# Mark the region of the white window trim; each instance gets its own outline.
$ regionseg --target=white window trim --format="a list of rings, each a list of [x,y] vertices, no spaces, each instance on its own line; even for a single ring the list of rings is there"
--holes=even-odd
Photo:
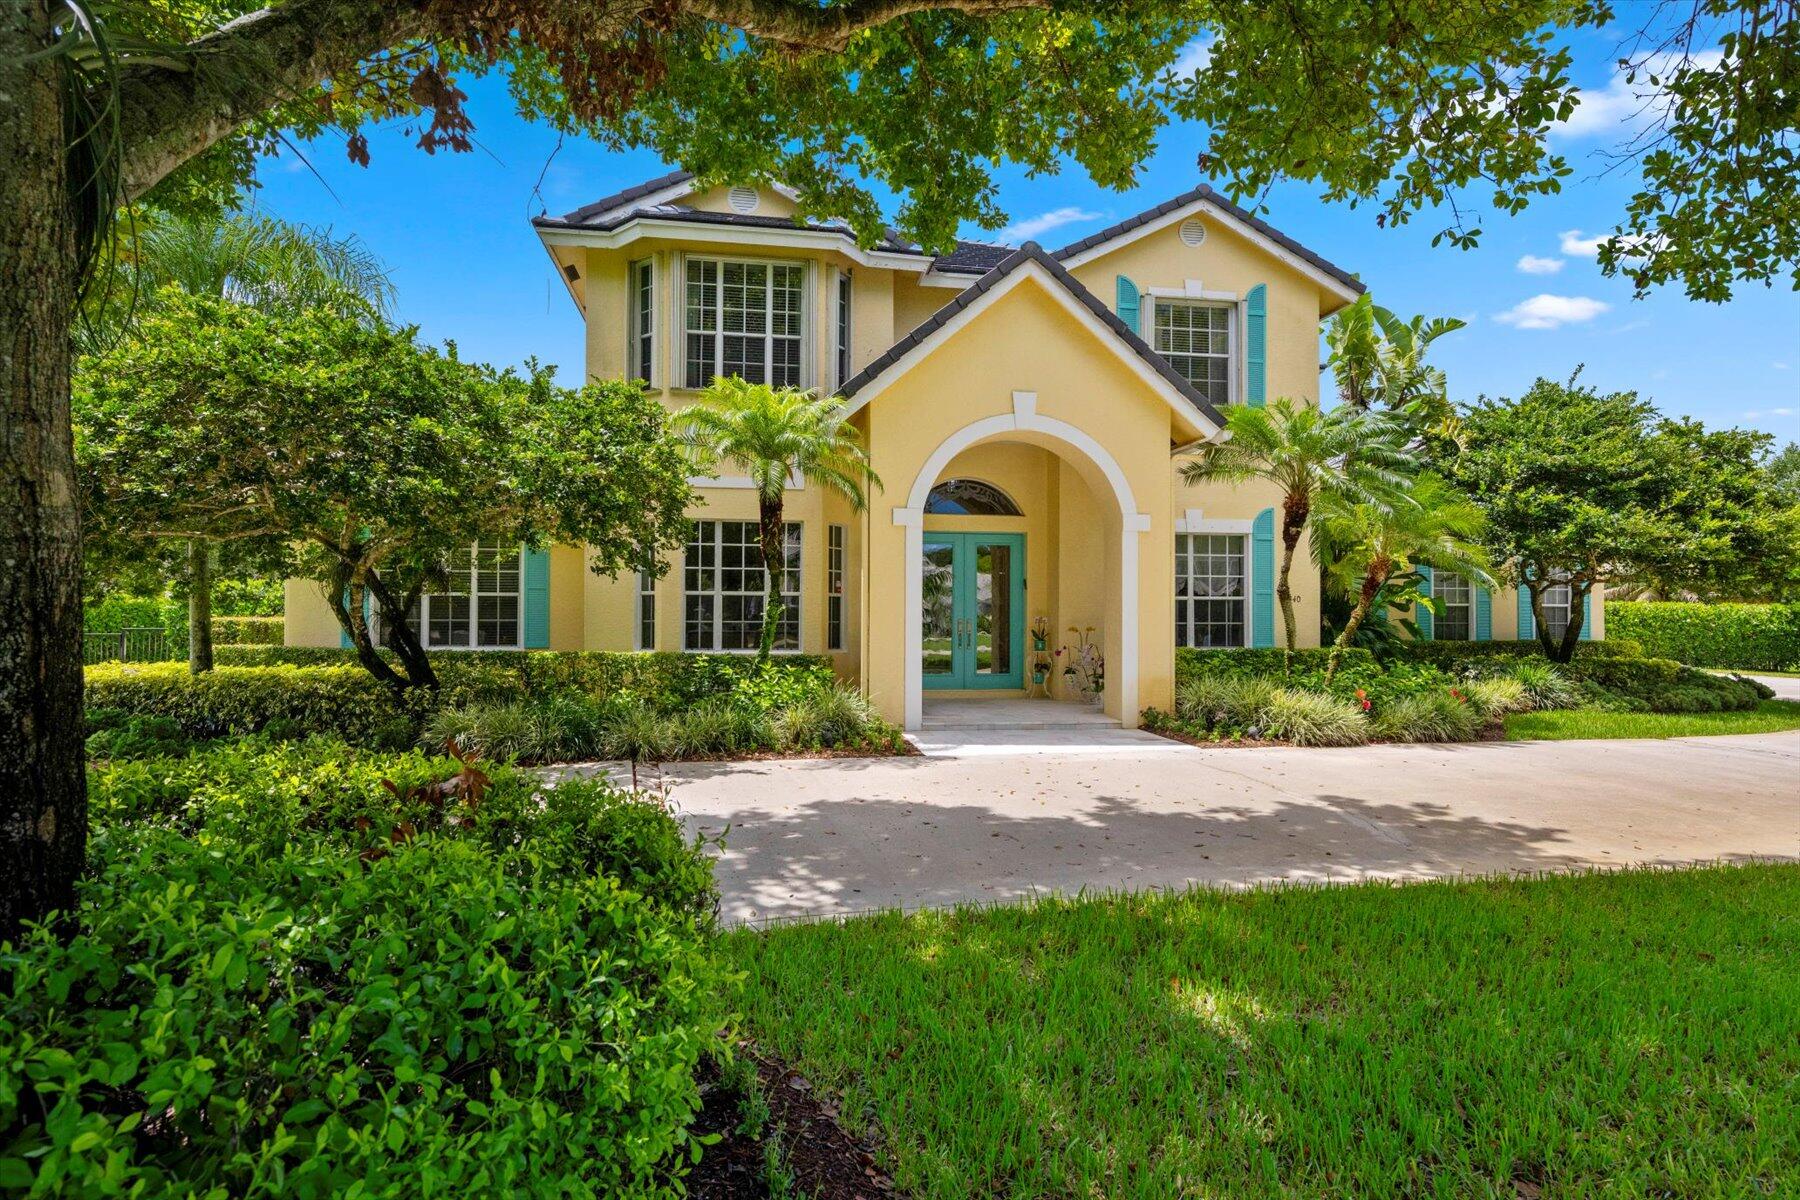
[[[830,270],[828,282],[831,319],[831,359],[829,375],[834,393],[854,374],[853,362],[854,277],[852,272],[835,267]],[[846,284],[850,289],[849,295],[844,292]]]
[[[825,585],[825,639],[827,652],[842,653],[846,649],[848,621],[847,525],[833,523],[827,526]],[[838,608],[837,637],[833,638],[832,617],[832,604],[835,599]],[[833,575],[837,578],[838,591],[832,592]],[[834,553],[837,561],[833,563]]]
[[[1243,360],[1243,331],[1245,323],[1245,303],[1233,294],[1204,294],[1197,296],[1184,292],[1158,295],[1170,289],[1153,289],[1147,320],[1141,315],[1139,320],[1145,320],[1148,335],[1145,339],[1153,351],[1174,365],[1174,360],[1156,346],[1156,329],[1155,306],[1159,301],[1222,309],[1228,313],[1227,344],[1227,396],[1224,403],[1228,405],[1240,404],[1242,400]]]
[[[1430,594],[1444,610],[1454,607],[1467,610],[1467,638],[1443,638],[1439,630],[1445,614],[1441,612],[1433,614],[1432,640],[1474,641],[1476,631],[1477,583],[1457,572],[1443,571],[1433,573]],[[1441,593],[1442,582],[1446,577],[1461,579],[1466,586],[1468,599],[1463,603],[1452,605]]]
[[[649,589],[645,590],[647,571],[639,570],[634,578],[633,607],[633,638],[635,648],[639,651],[652,651],[656,650],[655,641],[660,614],[657,610],[657,595],[659,580],[652,576],[648,578]],[[645,644],[642,606],[646,595],[651,599],[651,639],[649,644]]]
[[[517,640],[508,644],[482,645],[474,644],[475,627],[478,622],[478,593],[470,591],[470,644],[433,645],[430,641],[429,593],[420,593],[417,627],[413,630],[422,648],[427,651],[442,650],[459,652],[504,651],[524,650],[525,622],[525,576],[524,545],[517,550],[519,562],[517,598],[518,596]],[[474,585],[474,554],[480,542],[470,543],[470,585]],[[380,639],[376,626],[377,614],[371,614],[371,635],[378,643]],[[491,592],[480,595],[505,595]]]
[[[797,645],[793,647],[771,647],[772,656],[805,654],[804,589],[806,580],[805,559],[805,522],[783,519],[784,526],[793,525],[800,530],[801,560],[799,590],[790,594],[800,598],[796,615]],[[728,649],[696,648],[688,644],[687,598],[690,594],[687,588],[685,550],[684,546],[682,564],[681,593],[682,605],[680,616],[682,651],[688,653],[743,655],[757,655],[760,648]],[[718,643],[723,605],[716,602],[726,593],[716,590],[712,594],[715,599],[713,618],[713,643]],[[688,518],[699,523],[718,523],[729,520],[743,520],[750,524],[757,524],[755,518],[709,517]],[[714,573],[722,569],[715,560]]]
[[[630,261],[627,265],[627,309],[625,362],[627,367],[625,378],[638,378],[637,364],[639,341],[638,269],[648,263],[650,271],[651,302],[650,361],[645,383],[654,388],[658,386],[662,376],[664,315],[662,311],[662,253],[656,252],[645,258]]]
[[[686,346],[689,332],[686,323],[687,266],[695,260],[715,262],[719,265],[719,328],[713,331],[715,339],[715,375],[722,368],[724,328],[723,286],[724,268],[727,263],[773,267],[800,267],[802,271],[801,331],[799,339],[799,389],[811,388],[816,380],[814,327],[817,323],[816,273],[812,262],[806,259],[750,256],[733,253],[682,253],[677,256],[674,269],[680,286],[667,289],[672,293],[678,291],[679,369],[674,375],[677,387],[689,391],[703,390],[711,381],[696,385],[688,383]],[[765,343],[776,335],[764,334]]]
[[[1218,647],[1218,649],[1247,649],[1252,647],[1253,606],[1255,594],[1253,519],[1202,519],[1200,510],[1188,509],[1185,516],[1176,520],[1176,535],[1191,534],[1215,534],[1241,536],[1245,539],[1243,579],[1244,583],[1243,608],[1244,644],[1239,647]],[[1171,565],[1175,555],[1175,548],[1171,546]],[[1189,596],[1190,605],[1195,597]],[[1177,597],[1171,595],[1172,604]]]

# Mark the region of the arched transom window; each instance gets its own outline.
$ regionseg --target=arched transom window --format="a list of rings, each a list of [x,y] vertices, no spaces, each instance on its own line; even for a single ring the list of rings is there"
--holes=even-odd
[[[954,478],[941,481],[930,490],[925,506],[925,513],[943,515],[1022,516],[1022,512],[1013,500],[1002,490],[988,483],[976,479]]]

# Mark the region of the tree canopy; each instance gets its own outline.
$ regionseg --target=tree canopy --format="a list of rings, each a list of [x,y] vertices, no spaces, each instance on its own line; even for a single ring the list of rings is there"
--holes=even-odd
[[[1781,502],[1757,464],[1770,440],[1763,434],[1738,430],[1706,431],[1695,421],[1667,419],[1633,392],[1604,393],[1579,383],[1540,379],[1519,399],[1482,399],[1466,411],[1467,446],[1443,465],[1488,515],[1488,545],[1512,582],[1529,590],[1535,608],[1547,587],[1566,583],[1573,590],[1572,619],[1562,644],[1552,647],[1539,609],[1538,628],[1548,651],[1566,662],[1580,633],[1582,599],[1597,585],[1650,586],[1666,595],[1692,591],[1710,596],[1755,595],[1793,574],[1800,513]]]
[[[190,537],[293,545],[303,569],[320,582],[366,667],[397,686],[436,682],[406,614],[454,556],[481,542],[585,545],[596,573],[633,569],[682,542],[689,466],[681,448],[665,429],[663,409],[634,383],[593,384],[578,390],[557,387],[543,372],[524,377],[473,365],[416,343],[413,333],[316,310],[268,313],[226,301],[177,293],[163,295],[130,337],[83,366],[75,401],[86,514],[93,527],[143,538]],[[400,658],[403,674],[378,656],[365,615],[364,597],[379,619],[381,641]]]

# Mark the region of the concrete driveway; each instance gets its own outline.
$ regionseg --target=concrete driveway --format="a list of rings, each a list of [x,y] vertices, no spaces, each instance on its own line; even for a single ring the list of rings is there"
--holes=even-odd
[[[1243,884],[1274,879],[1321,882],[1756,858],[1800,858],[1800,733],[1663,740],[1384,746],[1349,749],[1199,749],[1116,727],[1105,731],[1019,730],[932,734],[925,757],[670,765],[660,778],[689,827],[726,837],[717,873],[729,922],[749,922],[1018,898],[1037,892]]]

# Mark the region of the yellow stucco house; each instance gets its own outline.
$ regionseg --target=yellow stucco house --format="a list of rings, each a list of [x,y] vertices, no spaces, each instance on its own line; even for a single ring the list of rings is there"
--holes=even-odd
[[[798,485],[785,498],[789,545],[783,648],[827,655],[889,718],[916,729],[931,697],[1023,696],[1034,682],[1033,623],[1049,628],[1051,651],[1088,627],[1104,656],[1104,711],[1129,726],[1145,705],[1170,706],[1177,646],[1274,646],[1275,490],[1266,486],[1186,486],[1178,475],[1188,452],[1220,434],[1226,407],[1282,396],[1318,403],[1321,321],[1364,290],[1355,277],[1202,186],[1056,251],[965,242],[940,257],[893,237],[864,249],[841,223],[796,221],[793,199],[780,188],[702,188],[680,171],[533,224],[586,321],[586,367],[593,378],[641,377],[676,410],[717,374],[832,391],[848,401],[884,487],[859,514],[837,495]],[[428,646],[749,652],[756,646],[763,586],[754,494],[744,478],[699,478],[690,539],[663,576],[609,579],[586,570],[581,548],[471,548],[467,583],[425,601],[421,621]],[[1434,637],[1479,639],[1530,636],[1529,607],[1440,575]],[[341,635],[316,588],[295,581],[288,588],[289,644],[337,645]],[[1320,602],[1309,572],[1295,572],[1301,642],[1316,645]],[[1070,690],[1053,658],[1043,684],[1058,699]],[[1605,617],[1593,603],[1588,629],[1600,637]]]

